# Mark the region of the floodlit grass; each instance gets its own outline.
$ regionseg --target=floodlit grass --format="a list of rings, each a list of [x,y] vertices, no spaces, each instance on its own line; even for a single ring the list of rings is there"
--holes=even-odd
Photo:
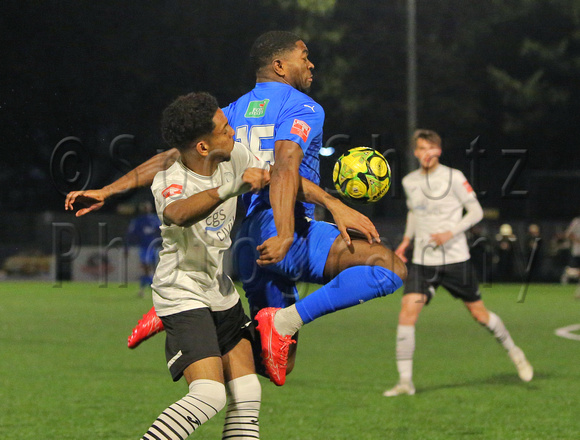
[[[580,301],[573,299],[574,286],[531,285],[524,303],[517,303],[519,285],[496,285],[484,289],[484,299],[489,308],[499,314],[536,369],[534,379],[529,385],[520,381],[507,355],[495,340],[469,317],[462,304],[440,289],[432,304],[425,308],[418,323],[415,363],[416,395],[385,399],[381,393],[396,382],[395,339],[400,293],[322,318],[304,328],[300,336],[297,367],[281,389],[262,379],[261,438],[274,440],[301,439],[578,439],[580,434],[578,412],[580,392],[580,342],[554,336],[555,328],[580,323]],[[0,438],[13,440],[36,439],[138,439],[165,407],[182,397],[187,389],[185,382],[173,383],[164,363],[164,337],[159,335],[133,351],[126,348],[126,339],[134,324],[150,307],[151,300],[136,298],[136,286],[99,288],[96,284],[71,283],[58,288],[49,283],[0,283]],[[191,438],[220,439],[223,413],[200,428]]]

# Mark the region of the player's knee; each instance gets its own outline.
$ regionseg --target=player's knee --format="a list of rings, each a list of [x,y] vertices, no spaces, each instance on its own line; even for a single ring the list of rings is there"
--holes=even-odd
[[[212,380],[199,379],[192,381],[189,385],[189,391],[188,396],[191,396],[209,405],[214,408],[217,413],[225,407],[227,399],[225,387],[223,383]]]
[[[261,386],[258,378],[256,374],[250,374],[236,378],[228,383],[228,389],[232,400],[238,403],[249,404],[247,403],[257,404],[259,407],[259,403],[261,400]]]
[[[407,276],[407,267],[405,263],[397,256],[393,254],[393,272],[396,273],[403,282],[406,280]]]
[[[489,318],[488,317],[487,313],[484,311],[479,310],[475,309],[469,309],[469,311],[473,319],[480,324],[484,326],[487,324]]]
[[[393,272],[404,282],[407,277],[407,268],[405,263],[393,252],[389,249],[383,247],[383,252],[379,254],[379,258],[374,259],[370,265],[374,265],[381,266]]]
[[[474,320],[478,322],[480,324],[484,326],[486,326],[488,321],[488,317],[487,315],[483,313],[477,312],[472,311],[471,314]]]
[[[421,312],[422,308],[426,305],[428,298],[426,294],[418,293],[407,293],[409,294],[404,294],[401,303],[401,309],[399,315],[399,324],[404,325],[415,325]]]
[[[490,313],[485,307],[481,301],[477,301],[473,302],[465,302],[465,304],[474,320],[475,320],[482,325],[485,326],[488,324],[490,317]]]

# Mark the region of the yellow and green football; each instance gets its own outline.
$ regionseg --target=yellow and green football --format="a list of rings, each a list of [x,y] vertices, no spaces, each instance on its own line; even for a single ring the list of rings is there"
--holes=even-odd
[[[360,203],[373,203],[381,199],[387,192],[390,186],[391,180],[391,172],[389,164],[382,154],[372,148],[366,147],[357,147],[349,150],[340,157],[335,164],[333,171],[333,182],[340,195],[347,200]]]

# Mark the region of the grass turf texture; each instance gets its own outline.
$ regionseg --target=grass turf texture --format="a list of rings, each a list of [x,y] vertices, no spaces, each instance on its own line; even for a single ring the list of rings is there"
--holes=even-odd
[[[535,377],[529,385],[520,381],[505,352],[485,330],[472,321],[462,305],[441,288],[431,305],[424,309],[418,324],[415,363],[416,396],[382,397],[382,392],[396,383],[395,336],[401,292],[315,321],[301,331],[297,366],[281,389],[262,379],[263,399],[260,424],[262,439],[285,439],[577,439],[580,431],[580,421],[577,416],[580,391],[580,342],[554,336],[555,328],[580,323],[580,301],[573,299],[574,286],[531,285],[524,303],[517,303],[519,285],[495,285],[484,289],[484,301],[503,319],[518,345],[522,347],[535,368]],[[165,407],[182,397],[187,389],[185,382],[172,383],[164,361],[164,337],[159,335],[133,351],[126,348],[126,337],[139,317],[150,308],[150,300],[136,298],[136,286],[99,288],[97,284],[68,283],[59,288],[44,283],[0,282],[0,439],[138,439]],[[221,439],[223,412],[191,436],[198,439]]]

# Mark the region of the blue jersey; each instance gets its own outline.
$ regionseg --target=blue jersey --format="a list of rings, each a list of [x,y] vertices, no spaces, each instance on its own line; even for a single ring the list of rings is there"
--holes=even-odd
[[[128,233],[128,238],[130,243],[137,244],[142,249],[147,249],[153,241],[160,237],[160,221],[157,215],[153,213],[139,215],[130,222]]]
[[[251,152],[262,160],[274,164],[274,143],[280,140],[288,140],[299,144],[305,154],[298,171],[300,175],[318,185],[320,181],[319,162],[319,151],[322,145],[324,114],[323,108],[307,95],[287,84],[276,82],[257,83],[254,89],[223,109],[229,123],[235,131],[235,139],[249,148]],[[248,215],[255,210],[270,207],[269,187],[256,194],[248,193],[243,196]],[[295,212],[297,217],[307,216],[313,218],[315,205],[297,202]]]

